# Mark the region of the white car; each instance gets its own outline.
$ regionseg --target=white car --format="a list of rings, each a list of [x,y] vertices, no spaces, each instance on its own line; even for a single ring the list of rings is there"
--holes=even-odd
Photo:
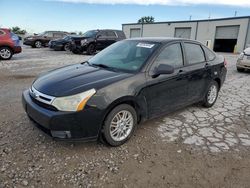
[[[239,72],[243,72],[246,69],[250,70],[250,47],[248,48],[246,48],[240,55],[237,61],[236,65],[237,69]]]

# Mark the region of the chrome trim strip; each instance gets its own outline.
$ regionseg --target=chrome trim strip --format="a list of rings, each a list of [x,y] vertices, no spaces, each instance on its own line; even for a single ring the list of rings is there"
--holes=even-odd
[[[43,103],[51,105],[53,101],[55,98],[55,97],[47,95],[42,93],[37,90],[32,86],[30,89],[30,92],[33,98]],[[49,99],[50,101],[45,100],[40,97],[43,97]]]

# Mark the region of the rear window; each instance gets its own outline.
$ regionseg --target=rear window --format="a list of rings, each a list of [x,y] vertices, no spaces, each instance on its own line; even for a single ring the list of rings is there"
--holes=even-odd
[[[116,38],[116,34],[112,31],[106,31],[107,36],[110,37]]]
[[[126,37],[123,31],[116,31],[116,32],[118,36],[118,38],[125,39]]]
[[[194,64],[198,63],[205,62],[205,58],[204,53],[200,45],[191,43],[184,43],[185,51],[188,62],[188,64]]]
[[[203,46],[204,51],[206,55],[208,61],[211,61],[215,59],[215,55],[214,52],[213,52],[209,49]]]

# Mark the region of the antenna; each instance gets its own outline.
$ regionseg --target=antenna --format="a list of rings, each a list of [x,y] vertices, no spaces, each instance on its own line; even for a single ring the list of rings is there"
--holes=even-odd
[[[236,17],[238,12],[236,11],[235,10],[234,17]]]

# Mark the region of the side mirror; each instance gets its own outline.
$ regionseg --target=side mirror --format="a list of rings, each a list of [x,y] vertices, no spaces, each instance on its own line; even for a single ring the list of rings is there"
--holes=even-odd
[[[155,68],[154,73],[152,77],[154,78],[157,77],[162,74],[170,74],[174,73],[174,67],[170,65],[164,64],[160,64],[159,66]]]
[[[101,36],[99,33],[96,37],[96,39],[100,38]]]

